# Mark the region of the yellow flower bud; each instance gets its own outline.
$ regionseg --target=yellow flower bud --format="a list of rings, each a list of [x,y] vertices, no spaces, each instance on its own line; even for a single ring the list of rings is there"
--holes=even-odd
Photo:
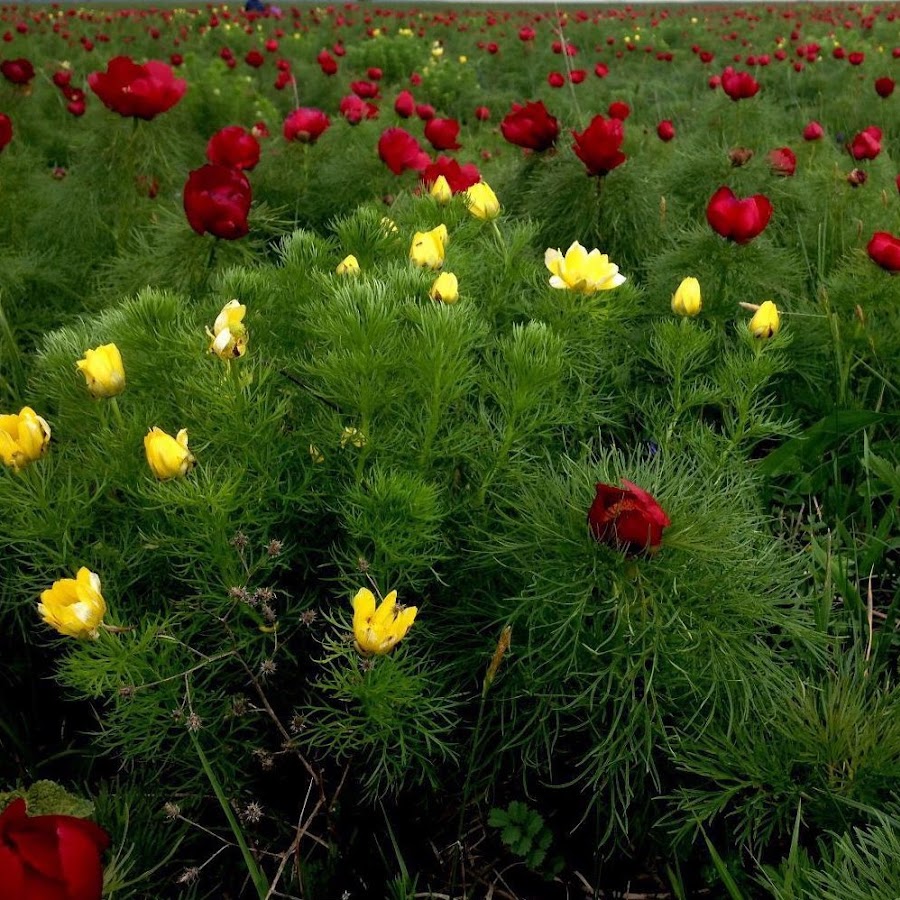
[[[348,444],[361,449],[367,443],[365,434],[355,427],[347,426],[343,428],[340,440],[340,447],[345,448]]]
[[[455,303],[458,299],[458,280],[456,274],[445,272],[440,274],[433,284],[429,292],[429,297],[433,300],[450,304]]]
[[[671,298],[671,308],[674,313],[683,317],[693,317],[698,315],[702,308],[702,300],[700,287],[698,279],[694,277],[685,277]]]
[[[188,434],[186,429],[181,429],[175,438],[172,437],[154,425],[143,439],[147,461],[154,475],[161,480],[184,476],[188,473],[195,463],[195,459],[188,449]]]
[[[24,407],[18,414],[0,415],[0,459],[7,466],[17,471],[40,458],[46,452],[51,435],[50,425],[30,407]]]
[[[116,396],[124,391],[126,385],[124,368],[120,352],[114,342],[97,348],[86,350],[84,359],[79,360],[75,363],[79,371],[85,376],[89,392],[95,397],[102,398],[107,398]]]
[[[767,300],[759,306],[749,324],[750,331],[757,338],[766,339],[770,338],[780,330],[780,318],[778,310],[774,302]]]
[[[417,607],[401,608],[396,605],[397,592],[392,590],[376,608],[376,598],[368,588],[361,588],[353,599],[353,629],[357,650],[364,655],[374,654],[381,655],[388,653],[406,634],[416,618]]]
[[[221,310],[214,323],[212,333],[207,328],[207,335],[213,339],[208,351],[214,353],[224,360],[238,358],[245,354],[248,336],[243,320],[246,313],[246,306],[242,304],[236,299],[232,299]]]
[[[484,220],[491,220],[497,217],[500,211],[500,204],[496,195],[487,183],[482,181],[468,188],[466,192],[466,200],[469,211],[477,218]]]
[[[434,181],[430,190],[430,194],[439,204],[446,204],[450,202],[452,198],[452,191],[448,182],[445,176],[439,175]]]
[[[427,232],[416,232],[413,238],[409,254],[411,260],[418,266],[436,269],[440,269],[443,265],[445,254],[445,248],[449,240],[446,226],[442,224]]]
[[[388,217],[382,217],[380,221],[381,228],[386,235],[389,235],[398,233],[398,228],[395,222]]]
[[[51,588],[43,591],[38,606],[38,611],[44,622],[57,630],[61,634],[81,639],[91,638],[96,639],[106,611],[106,604],[101,592],[100,577],[83,566],[78,571],[75,579],[68,578],[56,581]]]
[[[550,286],[557,289],[567,289],[587,294],[613,289],[625,282],[626,278],[618,272],[618,266],[610,262],[608,256],[595,249],[589,252],[576,240],[569,248],[564,256],[559,249],[548,248],[545,253],[545,265],[551,273]]]
[[[352,276],[359,275],[361,271],[359,264],[355,256],[351,255],[348,255],[339,263],[335,270],[338,275],[350,275]]]

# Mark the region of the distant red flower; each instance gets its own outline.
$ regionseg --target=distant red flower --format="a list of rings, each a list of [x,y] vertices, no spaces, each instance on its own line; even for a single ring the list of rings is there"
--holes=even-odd
[[[572,84],[579,84],[583,83],[587,75],[586,69],[573,69],[570,73],[569,77]]]
[[[381,68],[372,66],[367,69],[367,76],[370,81],[374,81],[376,82],[382,79],[383,75],[383,71]]]
[[[894,273],[900,271],[900,239],[887,232],[875,232],[867,246],[868,255],[877,265],[889,272]]]
[[[245,175],[240,170],[220,165],[208,164],[190,172],[183,193],[184,208],[189,224],[200,235],[207,233],[226,240],[234,240],[244,236],[249,232],[248,218],[252,197],[251,186]]]
[[[0,152],[11,142],[13,135],[12,121],[7,115],[0,113]]]
[[[611,118],[620,120],[624,122],[631,115],[631,109],[629,105],[622,101],[613,101],[608,108],[608,114]]]
[[[891,77],[884,76],[875,80],[874,85],[876,93],[882,98],[886,99],[891,96],[895,89],[895,82]]]
[[[350,125],[357,125],[367,116],[368,104],[353,93],[342,98],[339,104],[339,112]]]
[[[427,168],[430,162],[429,158],[415,138],[403,129],[397,127],[386,129],[379,138],[378,147],[378,152],[381,159],[395,175],[401,175],[407,168],[420,172]]]
[[[398,95],[394,104],[394,110],[397,115],[404,119],[412,116],[415,110],[415,103],[413,95],[408,90],[403,90]]]
[[[455,119],[433,118],[426,123],[424,130],[424,136],[431,143],[435,150],[455,150],[460,148],[457,138],[461,127]]]
[[[500,123],[501,132],[506,141],[520,147],[540,152],[552,148],[558,139],[559,127],[557,119],[548,112],[542,101],[526,103],[524,106],[514,103],[511,111]]]
[[[729,65],[721,74],[721,85],[724,91],[732,101],[736,101],[753,97],[760,90],[760,85],[750,73],[736,71]]]
[[[766,228],[773,211],[772,203],[764,196],[759,194],[743,199],[737,198],[730,188],[723,186],[717,190],[709,202],[706,212],[708,223],[720,236],[740,244],[746,243],[760,234]]]
[[[478,167],[471,163],[461,165],[454,159],[441,155],[435,162],[428,165],[422,172],[420,177],[424,184],[429,186],[441,176],[446,179],[453,194],[462,193],[482,179]]]
[[[600,483],[596,484],[596,495],[588,513],[588,525],[594,539],[634,552],[644,551],[655,552],[661,546],[663,529],[671,524],[667,515],[655,498],[633,483],[622,478],[622,488]]]
[[[207,144],[206,155],[210,163],[227,166],[246,171],[252,170],[258,163],[260,158],[260,145],[254,136],[242,127],[237,125],[232,125],[221,129],[212,136]]]
[[[161,61],[151,60],[142,65],[136,64],[129,56],[119,56],[109,60],[106,72],[93,72],[88,75],[88,85],[106,107],[124,117],[132,117],[149,120],[175,106],[184,95],[187,85],[185,80],[175,78],[171,68]]]
[[[560,73],[555,71],[548,74],[547,81],[550,87],[557,88],[563,87],[565,83],[565,77]]]
[[[488,121],[491,116],[490,109],[486,106],[477,106],[474,112],[476,120],[481,121]]]
[[[865,56],[863,52],[859,51],[854,51],[849,53],[847,57],[849,63],[854,66],[859,66],[864,62]]]
[[[488,42],[486,46],[487,52],[492,55],[496,55],[499,51],[499,45],[495,42]]]
[[[270,133],[267,124],[263,121],[258,121],[251,127],[251,133],[257,140],[270,137]]]
[[[27,58],[18,58],[17,59],[5,60],[0,64],[0,72],[7,80],[13,84],[22,86],[27,84],[34,78],[35,72],[33,65]]]
[[[261,67],[265,63],[265,58],[261,52],[255,49],[248,52],[245,57],[245,63],[249,66],[255,68]]]
[[[869,126],[854,136],[848,148],[850,153],[855,160],[873,160],[881,153],[881,146],[882,130],[876,126]]]
[[[786,177],[793,176],[795,172],[797,163],[795,154],[789,147],[782,147],[771,150],[768,156],[769,163],[773,173],[777,175]]]
[[[334,76],[338,71],[338,63],[327,50],[322,50],[316,58],[322,72],[327,76]]]
[[[610,171],[625,162],[627,158],[619,149],[624,138],[624,128],[621,120],[615,118],[605,119],[601,114],[594,117],[588,127],[582,133],[571,131],[575,141],[573,147],[576,155],[582,160],[591,176],[605,176]]]
[[[416,114],[419,119],[423,121],[427,121],[435,116],[435,109],[431,104],[423,103],[418,103],[415,108]]]
[[[816,121],[811,121],[804,127],[803,134],[804,141],[814,141],[822,139],[824,135],[824,128]]]
[[[330,126],[330,119],[324,112],[316,108],[298,108],[289,114],[283,122],[283,134],[286,140],[312,144],[316,142]]]
[[[53,84],[57,87],[61,89],[68,87],[70,85],[72,77],[72,72],[66,69],[62,69],[55,72],[52,77]]]
[[[675,136],[675,130],[671,120],[662,120],[657,126],[657,134],[660,140],[667,142],[671,141]]]
[[[537,31],[529,26],[524,26],[519,29],[518,36],[522,42],[530,42],[535,40]]]
[[[364,80],[350,82],[350,87],[353,93],[358,97],[362,99],[373,99],[377,97],[379,92],[379,87],[377,83]]]
[[[604,78],[608,76],[609,72],[609,68],[605,63],[599,62],[595,64],[594,70],[594,74],[599,78]]]

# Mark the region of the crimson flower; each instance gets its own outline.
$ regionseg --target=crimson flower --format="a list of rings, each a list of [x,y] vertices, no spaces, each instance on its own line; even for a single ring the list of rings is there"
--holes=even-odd
[[[594,73],[598,78],[602,78],[606,77],[609,73],[609,67],[605,64],[601,62],[595,63]]]
[[[594,117],[588,127],[581,133],[572,131],[575,142],[573,146],[576,155],[582,160],[591,176],[605,176],[610,171],[625,162],[627,158],[619,149],[624,138],[624,128],[621,120],[615,118],[605,119],[601,114]]]
[[[0,73],[11,83],[17,85],[26,85],[34,78],[35,72],[33,65],[27,58],[18,58],[17,59],[5,60],[0,64]]]
[[[486,106],[477,106],[474,112],[476,120],[481,121],[488,121],[491,116],[490,109]]]
[[[811,121],[804,127],[803,134],[804,141],[813,141],[822,139],[824,135],[824,130],[820,123],[816,121]]]
[[[245,63],[252,68],[259,68],[265,63],[265,58],[261,52],[255,49],[248,51],[245,57]]]
[[[394,110],[396,114],[402,118],[410,118],[413,114],[415,110],[415,101],[413,95],[408,90],[403,90],[398,95],[394,104]]]
[[[0,113],[0,152],[11,142],[13,135],[12,121],[7,115]]]
[[[431,104],[425,103],[420,103],[415,106],[416,115],[419,119],[426,122],[435,117],[435,109]]]
[[[361,99],[366,100],[377,98],[379,91],[379,87],[377,83],[364,80],[350,82],[351,92]]]
[[[521,41],[526,42],[534,41],[536,37],[536,33],[535,29],[529,26],[522,26],[518,32],[518,36]]]
[[[100,857],[110,844],[109,834],[95,824],[85,819],[64,815],[27,816],[25,801],[21,798],[13,801],[0,815],[0,883],[3,896],[20,900],[99,900],[102,890],[102,867]]]
[[[511,111],[501,122],[500,129],[505,140],[514,145],[539,152],[552,148],[558,139],[559,127],[557,119],[549,113],[542,101],[526,103],[524,106],[514,103]]]
[[[876,92],[881,98],[885,99],[891,96],[895,89],[895,83],[892,78],[885,76],[875,80],[874,85]]]
[[[209,233],[216,237],[228,240],[240,239],[249,232],[248,216],[252,198],[251,186],[245,175],[240,170],[220,165],[208,164],[190,172],[183,194],[183,204],[189,224],[200,235]]]
[[[339,111],[349,124],[356,125],[364,118],[373,116],[369,115],[370,109],[375,109],[377,114],[377,108],[366,102],[356,95],[350,94],[342,98],[339,104]]]
[[[736,101],[752,97],[759,91],[760,85],[750,73],[736,71],[729,65],[721,74],[721,85],[724,91],[732,101]]]
[[[648,492],[622,478],[622,488],[600,483],[596,483],[596,495],[588,513],[588,525],[594,538],[626,550],[655,552],[661,544],[663,529],[672,523],[658,502]]]
[[[759,194],[743,199],[737,198],[730,188],[723,186],[717,190],[709,202],[706,212],[707,220],[714,231],[723,237],[739,244],[747,243],[765,229],[773,212],[772,203],[764,196]]]
[[[628,104],[622,101],[613,101],[608,108],[608,114],[611,118],[620,120],[624,122],[630,115],[631,110]]]
[[[670,142],[675,136],[675,130],[671,120],[662,120],[657,127],[657,134],[660,140],[664,142]]]
[[[183,97],[187,87],[186,80],[175,78],[171,68],[163,62],[152,60],[142,65],[137,64],[128,56],[118,56],[109,61],[106,72],[93,72],[88,75],[88,84],[104,105],[121,116],[149,120],[175,106]]]
[[[554,71],[548,74],[547,81],[550,87],[557,88],[562,88],[565,84],[565,77],[559,72]]]
[[[258,164],[260,157],[260,145],[256,138],[241,126],[233,125],[221,129],[212,136],[207,144],[206,155],[210,163],[227,166],[242,170],[251,170]]]
[[[849,63],[854,66],[859,66],[864,62],[865,56],[863,52],[859,51],[853,51],[848,54],[847,58]]]
[[[427,121],[424,130],[424,136],[431,143],[436,151],[461,149],[457,139],[461,127],[455,119],[433,118]]]
[[[330,126],[330,119],[324,112],[316,108],[298,108],[289,114],[285,119],[283,125],[283,134],[286,140],[312,144],[316,142]]]
[[[338,70],[338,65],[336,61],[327,50],[322,50],[317,56],[317,61],[323,74],[327,76],[332,76],[336,74]]]
[[[881,129],[876,126],[869,126],[862,131],[855,135],[849,146],[850,153],[855,160],[871,160],[876,158],[881,152],[881,143],[882,133]]]
[[[867,246],[867,252],[872,261],[887,271],[893,273],[900,271],[900,239],[887,232],[875,232]]]
[[[455,160],[441,154],[436,161],[430,164],[422,171],[420,178],[426,186],[431,186],[441,175],[445,178],[453,194],[462,193],[481,180],[481,175],[476,165],[472,163],[461,165]]]
[[[379,157],[395,175],[399,175],[409,168],[420,172],[427,168],[430,161],[428,156],[414,137],[402,128],[396,127],[386,129],[379,138],[378,147]]]
[[[768,156],[769,162],[772,172],[777,175],[785,177],[793,176],[795,172],[797,163],[795,154],[789,147],[782,147],[771,150]]]

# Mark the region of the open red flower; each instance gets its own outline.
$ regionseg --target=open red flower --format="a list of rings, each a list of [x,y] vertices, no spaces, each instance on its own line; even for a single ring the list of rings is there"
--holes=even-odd
[[[881,152],[881,143],[882,133],[881,129],[876,126],[869,126],[854,136],[849,146],[850,153],[855,160],[871,160],[876,158]]]
[[[656,552],[661,543],[663,529],[672,523],[658,502],[647,492],[627,480],[622,479],[623,488],[600,483],[596,484],[596,495],[588,513],[588,522],[590,530],[595,539],[627,550]]]
[[[674,139],[675,135],[675,130],[671,120],[662,120],[657,126],[657,135],[661,141],[668,142]]]
[[[793,176],[795,172],[797,163],[796,156],[790,148],[786,147],[782,147],[771,150],[768,156],[769,163],[773,173],[780,176],[787,177]]]
[[[542,101],[526,103],[524,106],[514,103],[511,111],[500,123],[501,132],[506,141],[517,146],[540,152],[548,150],[554,146],[559,136],[559,125],[557,119],[549,113]]]
[[[163,62],[152,60],[142,65],[136,64],[129,56],[118,56],[109,61],[106,72],[93,72],[88,75],[88,84],[106,107],[124,117],[133,117],[149,120],[175,106],[184,95],[187,87],[186,80],[175,78],[171,68]]]
[[[891,96],[895,89],[895,80],[887,76],[876,78],[874,84],[875,90],[879,97],[885,99]]]
[[[13,135],[13,129],[11,120],[7,115],[0,113],[0,152],[11,142]]]
[[[0,73],[11,83],[17,85],[26,85],[34,78],[35,72],[33,65],[27,58],[18,58],[17,59],[5,60],[0,64]]]
[[[872,261],[887,271],[893,273],[900,271],[900,240],[887,232],[875,232],[867,246],[867,252]]]
[[[724,91],[732,101],[736,101],[752,97],[759,91],[760,85],[749,72],[738,72],[728,65],[721,75],[721,85]]]
[[[396,114],[402,118],[410,118],[415,111],[415,101],[413,95],[407,90],[403,90],[398,95],[394,104],[394,110]]]
[[[410,169],[421,172],[429,165],[430,161],[428,154],[423,150],[416,138],[401,128],[396,127],[386,129],[379,138],[378,147],[379,156],[382,160],[395,175],[401,175],[405,170]]]
[[[63,815],[27,816],[25,800],[16,799],[0,814],[0,880],[3,896],[22,900],[99,900],[102,890],[102,873],[101,856],[110,843],[108,834],[97,825],[85,819]]]
[[[255,137],[241,126],[233,125],[221,129],[212,136],[207,144],[206,155],[210,163],[227,166],[242,170],[251,170],[258,164],[260,157],[260,146]]]
[[[183,194],[184,208],[189,224],[199,234],[209,233],[219,238],[233,240],[245,236],[249,230],[248,218],[252,197],[251,186],[245,175],[239,170],[222,165],[208,164],[190,172]]]
[[[824,135],[824,130],[821,124],[816,121],[811,121],[804,127],[803,134],[804,141],[814,141],[822,139]]]
[[[623,122],[631,115],[631,109],[629,105],[623,101],[618,100],[610,103],[608,110],[608,114],[611,118],[619,120]]]
[[[589,125],[582,133],[572,132],[575,142],[573,146],[576,155],[582,160],[591,176],[605,176],[610,171],[625,162],[627,158],[619,149],[624,138],[624,128],[621,120],[617,118],[605,119],[601,114],[594,117]]]
[[[316,108],[298,108],[289,114],[283,122],[283,134],[286,140],[314,144],[319,138],[330,126],[329,117],[322,111]]]
[[[453,194],[462,193],[481,180],[481,175],[476,165],[472,163],[461,165],[455,160],[441,154],[436,161],[427,166],[422,172],[420,177],[424,184],[430,187],[441,175],[445,178]]]
[[[766,228],[773,211],[772,203],[764,196],[759,194],[743,199],[737,198],[731,189],[723,186],[717,190],[709,202],[706,212],[708,223],[719,235],[740,244],[746,243],[761,233]]]
[[[435,150],[456,150],[461,146],[457,140],[461,125],[455,119],[439,118],[435,117],[427,121],[424,130],[424,136],[431,143]]]

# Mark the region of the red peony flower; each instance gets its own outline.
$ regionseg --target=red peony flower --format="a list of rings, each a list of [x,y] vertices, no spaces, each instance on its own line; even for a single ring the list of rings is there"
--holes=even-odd
[[[609,72],[609,67],[605,64],[601,62],[595,63],[594,71],[595,75],[599,78],[604,78],[608,76]]]
[[[671,120],[662,120],[657,127],[657,134],[660,140],[667,142],[671,141],[675,136],[675,130]]]
[[[582,69],[573,69],[570,73],[570,80],[572,84],[580,84],[585,81],[587,74],[586,70]]]
[[[886,232],[875,232],[867,246],[868,255],[877,265],[889,272],[894,273],[900,271],[900,239]]]
[[[860,66],[864,61],[865,57],[863,52],[859,51],[853,51],[848,54],[847,58],[849,63],[854,66]]]
[[[881,152],[881,143],[882,133],[881,129],[876,126],[869,126],[855,136],[851,142],[848,149],[855,160],[871,160],[876,158]]]
[[[554,71],[548,74],[547,82],[551,88],[562,88],[565,84],[565,77],[559,72]]]
[[[600,483],[596,484],[596,495],[588,513],[588,525],[594,538],[627,550],[656,552],[660,547],[663,529],[672,523],[658,502],[647,492],[627,480],[622,479],[623,488]]]
[[[349,124],[356,125],[366,117],[368,109],[367,103],[353,93],[342,98],[339,104],[339,112]]]
[[[394,104],[394,111],[400,117],[405,119],[411,117],[415,111],[415,103],[413,95],[408,90],[403,90],[398,95]]]
[[[764,196],[759,194],[743,199],[737,198],[730,188],[723,186],[717,190],[709,202],[706,212],[708,222],[716,233],[739,244],[746,243],[758,235],[766,228],[773,211],[772,203]]]
[[[732,101],[736,101],[752,97],[759,91],[760,85],[749,72],[738,72],[728,65],[721,75],[721,85],[724,91]]]
[[[477,106],[474,112],[476,120],[481,121],[488,121],[491,116],[490,109],[486,106]]]
[[[330,126],[329,117],[321,110],[314,108],[298,108],[289,114],[283,122],[283,134],[286,140],[312,144],[316,142]]]
[[[771,150],[768,155],[769,163],[773,174],[785,177],[793,176],[795,172],[797,163],[795,154],[789,147],[782,147]]]
[[[455,119],[433,118],[427,121],[424,130],[424,136],[431,143],[435,150],[458,150],[461,146],[457,140],[460,128],[459,124]]]
[[[522,26],[518,32],[518,36],[521,41],[526,42],[534,41],[536,37],[536,30],[529,26]]]
[[[605,119],[601,114],[594,117],[588,127],[581,133],[571,131],[575,141],[573,148],[577,156],[582,160],[591,176],[605,176],[610,171],[625,162],[627,158],[619,149],[624,138],[624,128],[621,120],[615,118]]]
[[[365,100],[378,98],[379,88],[378,84],[370,81],[361,80],[351,82],[350,87],[352,92],[358,97]]]
[[[446,179],[453,194],[462,193],[482,179],[478,167],[471,163],[461,165],[455,160],[441,154],[435,162],[428,165],[422,172],[420,178],[426,186],[430,186],[440,175]]]
[[[435,117],[435,109],[431,104],[425,103],[420,103],[415,106],[416,115],[419,119],[426,122]]]
[[[891,77],[884,76],[875,80],[874,85],[876,93],[882,98],[886,99],[891,96],[895,89],[895,82]]]
[[[149,120],[175,106],[184,95],[187,85],[185,80],[175,78],[171,68],[161,61],[151,60],[143,65],[136,64],[129,56],[118,56],[109,61],[106,72],[93,72],[88,75],[88,84],[106,107],[124,117],[133,117]]]
[[[811,121],[803,128],[803,138],[807,141],[814,141],[822,139],[824,135],[824,128],[816,121]]]
[[[511,111],[500,123],[501,132],[506,141],[520,147],[540,152],[552,148],[556,143],[559,133],[559,126],[556,118],[549,114],[542,101],[525,103],[525,107],[514,103]]]
[[[0,152],[11,142],[13,135],[12,121],[7,115],[0,113]]]
[[[252,68],[259,68],[265,63],[265,58],[261,52],[255,49],[248,52],[245,57],[245,63]]]
[[[624,122],[630,115],[631,110],[628,104],[622,101],[613,101],[608,108],[608,114],[611,118],[620,120]]]
[[[0,814],[0,881],[4,897],[26,900],[99,900],[102,890],[102,873],[101,856],[111,843],[108,834],[97,825],[85,819],[64,815],[27,816],[25,800],[16,799]]]
[[[378,152],[381,159],[395,175],[401,175],[405,170],[410,169],[421,172],[427,168],[430,162],[428,154],[424,152],[416,139],[402,128],[397,127],[386,129],[378,140]]]
[[[27,58],[18,58],[11,60],[4,60],[0,65],[0,73],[11,83],[17,85],[26,85],[34,78],[35,72],[33,65]]]
[[[252,196],[250,183],[240,170],[220,165],[208,164],[190,172],[183,194],[183,204],[189,224],[200,236],[208,232],[216,237],[228,240],[240,239],[249,232],[248,217]]]
[[[317,57],[317,61],[323,74],[327,76],[332,76],[336,74],[338,70],[338,65],[336,61],[327,50],[322,50]]]
[[[260,146],[255,137],[241,126],[233,125],[224,128],[214,134],[207,143],[206,156],[210,163],[250,171],[258,164],[260,157]]]

